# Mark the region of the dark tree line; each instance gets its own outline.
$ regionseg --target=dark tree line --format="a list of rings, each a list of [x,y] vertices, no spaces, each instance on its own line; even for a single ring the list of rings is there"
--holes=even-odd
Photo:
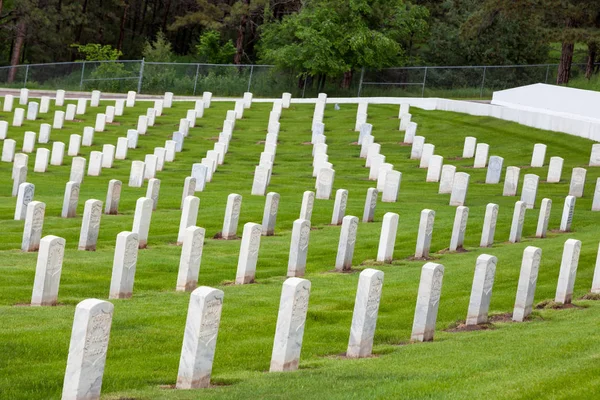
[[[0,65],[10,65],[78,60],[83,57],[76,44],[100,44],[119,50],[121,59],[139,59],[148,55],[149,46],[162,55],[159,61],[195,61],[243,63],[269,62],[298,72],[299,76],[343,76],[346,83],[360,67],[379,68],[392,65],[489,65],[545,63],[548,59],[549,45],[560,45],[560,65],[557,82],[568,82],[576,45],[583,45],[587,50],[587,77],[593,74],[600,40],[600,0],[421,0],[318,0],[0,0]]]

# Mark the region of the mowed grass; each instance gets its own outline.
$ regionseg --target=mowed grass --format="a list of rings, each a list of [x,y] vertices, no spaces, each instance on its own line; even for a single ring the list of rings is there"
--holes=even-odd
[[[221,230],[228,193],[243,195],[239,235],[245,222],[261,222],[265,197],[250,195],[254,170],[263,147],[271,103],[255,103],[236,124],[228,154],[204,192],[197,193],[201,200],[197,224],[207,230],[198,284],[221,288],[225,297],[212,378],[213,388],[195,391],[174,391],[190,293],[174,292],[181,248],[176,246],[183,183],[193,164],[200,161],[215,142],[231,102],[214,102],[186,139],[183,152],[157,176],[162,181],[158,209],[152,216],[148,249],[139,252],[133,299],[116,301],[102,392],[106,399],[274,398],[592,398],[600,389],[600,305],[592,301],[575,301],[581,308],[535,311],[532,320],[522,324],[498,323],[491,330],[457,333],[443,331],[466,317],[476,257],[484,253],[499,257],[490,311],[493,315],[512,312],[523,248],[532,245],[543,249],[535,303],[554,298],[563,245],[569,237],[583,241],[575,289],[576,300],[589,291],[598,247],[600,213],[590,212],[598,168],[589,168],[584,198],[577,199],[572,233],[549,233],[548,239],[534,239],[540,202],[545,196],[554,200],[549,229],[558,229],[572,167],[587,165],[592,141],[529,128],[501,120],[411,108],[418,130],[445,160],[472,175],[467,201],[470,211],[465,242],[468,253],[445,254],[449,242],[456,208],[448,206],[449,195],[437,195],[438,183],[425,183],[426,171],[409,159],[410,147],[400,144],[404,132],[398,132],[398,105],[369,105],[369,121],[382,153],[403,174],[398,203],[378,203],[374,223],[360,223],[354,256],[354,274],[333,273],[340,228],[330,225],[334,199],[315,201],[306,277],[312,284],[299,372],[268,374],[281,288],[285,278],[292,222],[298,218],[303,190],[313,190],[310,137],[313,105],[294,105],[282,112],[279,142],[270,189],[281,194],[275,237],[262,237],[255,285],[233,286],[240,242],[211,239]],[[67,243],[57,307],[29,307],[37,254],[20,252],[23,221],[13,221],[15,198],[11,197],[11,163],[0,163],[0,271],[0,398],[13,399],[60,398],[75,305],[86,298],[108,298],[115,239],[120,231],[131,230],[136,199],[145,195],[146,188],[127,187],[131,160],[141,160],[168,139],[193,103],[175,102],[138,142],[139,147],[99,177],[84,176],[76,219],[60,219],[64,188],[69,176],[71,157],[60,167],[50,166],[47,173],[33,173],[34,154],[30,155],[28,181],[35,184],[35,199],[47,203],[43,234],[63,236]],[[348,214],[361,218],[367,189],[373,186],[355,143],[358,134],[353,131],[357,106],[342,104],[338,111],[328,104],[325,119],[329,159],[336,171],[334,189],[349,189]],[[484,185],[486,169],[471,169],[473,160],[460,160],[465,135],[490,144],[490,155],[504,156],[504,166],[521,166],[521,183],[526,172],[541,175],[535,210],[527,210],[522,244],[507,243],[514,204],[518,197],[501,197],[503,184]],[[409,261],[415,248],[420,211],[426,207],[436,211],[431,257],[446,267],[434,343],[409,344],[422,261]],[[346,350],[359,271],[371,265],[386,273],[372,359],[350,360],[340,357]],[[124,183],[118,216],[102,216],[97,252],[77,251],[84,201],[93,198],[105,201],[109,179],[120,179]],[[115,144],[153,103],[140,101],[94,139],[94,147],[82,147],[83,157],[106,143]],[[400,218],[393,264],[374,264],[384,212],[397,212]],[[544,184],[548,168],[528,168],[534,143],[547,143],[546,165],[554,154],[566,159],[560,184]],[[478,248],[485,209],[489,201],[501,205],[493,249]],[[88,108],[87,115],[52,132],[51,139],[68,143],[69,134],[80,134],[110,102],[102,102],[102,108]],[[53,109],[36,122],[26,121],[21,128],[10,127],[8,137],[16,140],[20,150],[24,130],[39,131],[40,122],[52,123]],[[12,122],[12,114],[0,113],[0,118]]]

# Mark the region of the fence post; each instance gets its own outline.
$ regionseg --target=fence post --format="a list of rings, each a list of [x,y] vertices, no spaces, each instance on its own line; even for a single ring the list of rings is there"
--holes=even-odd
[[[486,72],[487,67],[485,65],[483,68],[483,73],[481,86],[480,91],[480,98],[484,97],[483,96],[483,91],[485,82]]]
[[[364,74],[365,70],[364,65],[361,69],[361,73],[360,78],[358,90],[357,97],[360,97],[361,92],[363,83]]]
[[[26,65],[26,70],[24,80],[24,86],[22,87],[26,88],[27,83],[28,79],[29,68],[29,64]]]
[[[198,76],[199,74],[199,70],[200,64],[197,64],[197,67],[195,77],[193,93],[194,97],[196,95],[197,83]]]
[[[79,87],[81,91],[83,87],[84,76],[85,68],[85,61],[83,61],[82,65],[82,69],[81,74]]]
[[[142,83],[143,77],[144,67],[145,59],[144,57],[141,61],[140,68],[139,78],[137,92],[139,94],[141,94]]]
[[[548,64],[547,67],[546,75],[545,79],[545,83],[547,84],[549,75],[550,64]]]
[[[253,73],[253,69],[254,65],[251,65],[251,68],[249,78],[247,92],[250,92],[251,85]]]
[[[424,97],[424,93],[426,84],[427,73],[428,71],[428,67],[425,67],[424,77],[422,85],[422,96],[420,97]]]

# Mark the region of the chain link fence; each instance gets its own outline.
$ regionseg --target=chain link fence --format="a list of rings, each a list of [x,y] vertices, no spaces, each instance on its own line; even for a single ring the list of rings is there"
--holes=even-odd
[[[460,66],[402,67],[377,70],[363,69],[355,72],[350,76],[337,78],[301,77],[298,71],[282,71],[270,65],[250,65],[146,62],[142,60],[125,61],[71,62],[0,67],[0,86],[18,88],[81,91],[100,90],[104,92],[123,93],[132,90],[147,94],[161,94],[169,90],[177,95],[198,95],[207,90],[220,97],[239,97],[248,90],[258,97],[278,97],[284,92],[290,92],[295,97],[316,97],[319,92],[326,92],[331,96],[356,97],[384,96],[470,98],[490,98],[494,91],[535,83],[555,83],[559,65],[551,64],[500,66]],[[571,75],[573,79],[584,76],[586,64],[573,64]]]

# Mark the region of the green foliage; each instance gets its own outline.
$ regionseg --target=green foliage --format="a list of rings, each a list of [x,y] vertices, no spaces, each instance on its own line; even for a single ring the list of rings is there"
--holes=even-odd
[[[236,50],[235,46],[231,40],[223,41],[219,32],[212,30],[203,33],[199,39],[199,43],[196,47],[196,50],[201,62],[207,63],[222,64],[231,63]]]
[[[96,43],[89,43],[84,45],[78,44],[71,44],[71,48],[72,47],[76,48],[79,53],[84,56],[84,61],[96,61],[117,60],[123,54],[120,50],[115,49],[110,45],[104,45]],[[77,61],[83,61],[82,59]]]
[[[539,17],[524,13],[520,14],[506,11],[502,9],[490,14],[479,0],[445,0],[441,6],[442,16],[433,23],[428,48],[425,58],[436,65],[495,65],[518,64],[534,64],[544,62],[548,53],[547,38],[541,28],[541,22]]]
[[[305,4],[300,12],[286,17],[280,22],[273,22],[263,26],[260,53],[263,62],[273,63],[281,68],[295,69],[312,76],[317,75],[338,76],[361,67],[381,68],[388,66],[404,64],[407,60],[405,49],[400,43],[409,41],[411,37],[424,35],[426,28],[427,10],[421,7],[409,5],[402,0],[384,1],[373,0],[335,1],[318,0]]]
[[[144,48],[142,53],[145,61],[154,62],[171,62],[173,58],[172,46],[162,31],[158,31],[155,42],[146,41]]]

